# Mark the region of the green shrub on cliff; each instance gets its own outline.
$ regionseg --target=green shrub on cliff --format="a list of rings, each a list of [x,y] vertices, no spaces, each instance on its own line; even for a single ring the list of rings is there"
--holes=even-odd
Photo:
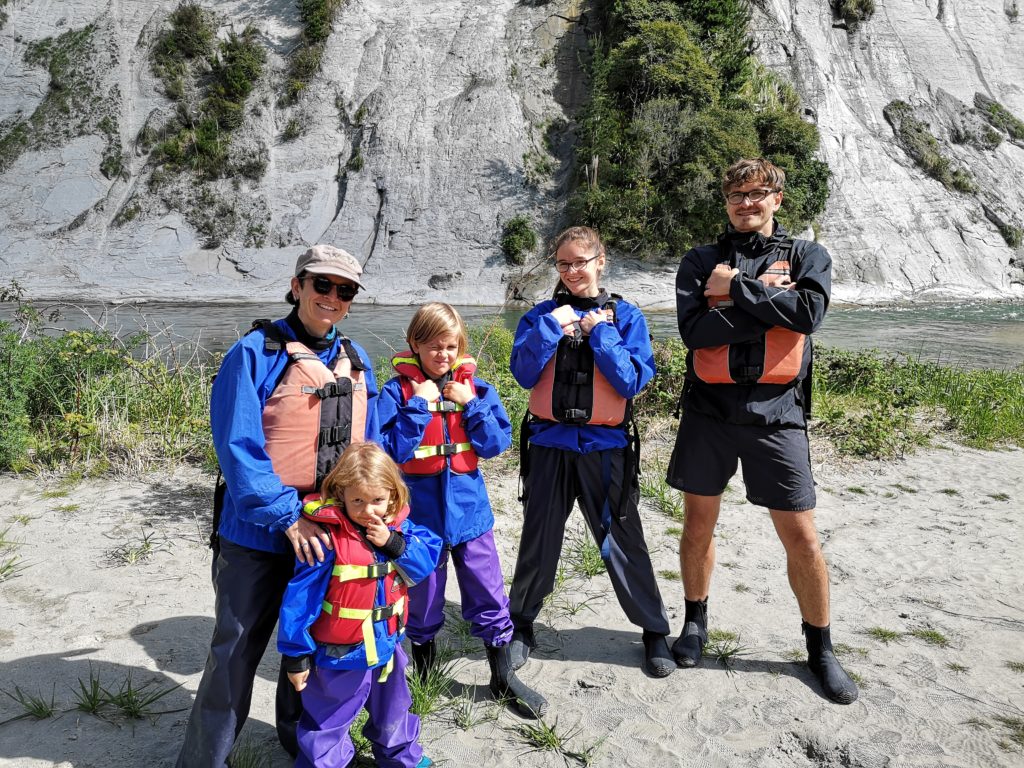
[[[949,188],[968,194],[977,192],[977,186],[969,170],[954,167],[953,163],[942,151],[940,143],[931,132],[927,124],[916,118],[912,106],[900,100],[894,100],[883,108],[883,115],[892,127],[898,142],[922,170]]]
[[[739,157],[765,156],[787,171],[786,197],[778,218],[794,231],[807,226],[823,209],[827,195],[828,167],[814,158],[819,140],[816,128],[802,120],[795,91],[751,57],[747,27],[750,11],[746,0],[684,0],[680,2],[617,0],[598,5],[604,34],[593,42],[591,99],[582,117],[577,160],[588,175],[569,202],[572,218],[599,227],[609,243],[653,260],[676,254],[715,236],[725,221],[720,189],[721,172]]]

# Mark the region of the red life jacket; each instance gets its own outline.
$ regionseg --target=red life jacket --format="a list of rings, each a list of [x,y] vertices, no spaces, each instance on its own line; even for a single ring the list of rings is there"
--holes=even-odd
[[[701,381],[711,384],[789,384],[803,377],[806,372],[805,362],[810,357],[807,351],[809,340],[807,335],[774,325],[766,331],[763,341],[763,353],[760,349],[761,340],[693,350],[693,372]],[[786,258],[775,261],[757,279],[770,287],[789,281],[790,275],[790,262],[787,254],[792,248],[792,241],[787,239],[778,246]],[[729,307],[733,305],[731,298],[725,295],[708,297],[708,309]],[[751,351],[755,353],[755,359],[750,358]]]
[[[400,465],[403,473],[414,475],[437,475],[448,466],[454,473],[465,474],[477,469],[478,459],[463,425],[463,406],[448,400],[439,400],[427,404],[432,419],[427,425],[421,442],[414,452],[414,458]],[[415,354],[406,350],[392,358],[392,365],[398,374],[404,403],[414,396],[414,384],[422,383],[427,379]],[[472,392],[476,394],[473,374],[476,370],[476,362],[471,356],[465,355],[451,370],[452,380],[469,386]]]
[[[322,606],[322,612],[310,629],[311,636],[319,643],[331,645],[365,645],[367,663],[372,667],[379,662],[373,628],[375,622],[387,621],[388,635],[403,631],[408,617],[408,588],[392,561],[378,562],[373,549],[333,499],[322,500],[319,494],[311,494],[304,497],[303,515],[319,524],[329,533],[335,554],[335,563]],[[409,510],[406,505],[388,526],[397,530],[408,516]],[[378,591],[383,587],[383,600],[378,600]]]
[[[275,472],[286,486],[294,487],[301,493],[316,489],[348,445],[364,441],[367,412],[367,393],[364,365],[350,340],[342,336],[338,356],[332,371],[303,343],[288,339],[278,327],[268,321],[258,321],[253,325],[264,330],[267,349],[285,350],[290,358],[284,374],[267,400],[262,415],[265,446]]]
[[[628,400],[618,393],[595,364],[592,348],[576,322],[576,333],[572,336],[564,336],[559,342],[556,352],[544,367],[537,382],[531,390],[528,409],[530,414],[544,420],[572,424],[587,424],[617,426],[627,421]],[[615,299],[598,297],[598,304],[614,323]]]

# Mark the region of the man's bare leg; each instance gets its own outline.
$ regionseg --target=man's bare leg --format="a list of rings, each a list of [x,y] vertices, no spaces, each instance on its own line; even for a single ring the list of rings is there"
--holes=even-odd
[[[684,493],[685,507],[684,530],[680,540],[680,567],[684,585],[685,609],[684,629],[671,649],[678,665],[691,668],[699,662],[707,637],[707,600],[715,559],[714,531],[720,511],[721,495],[709,496]]]

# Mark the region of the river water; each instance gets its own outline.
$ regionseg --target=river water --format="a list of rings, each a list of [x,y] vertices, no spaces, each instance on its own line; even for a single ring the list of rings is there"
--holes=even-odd
[[[1005,369],[1024,364],[1024,304],[948,304],[864,308],[833,305],[815,338],[822,344],[855,350],[873,348],[952,365]],[[198,347],[210,352],[222,352],[257,318],[276,318],[286,314],[288,307],[282,302],[263,304],[168,304],[59,306],[60,318],[49,326],[56,328],[103,328],[124,335],[143,329],[155,335],[159,346]],[[374,360],[404,346],[404,330],[416,307],[408,306],[355,305],[339,328],[366,348]],[[513,330],[523,310],[517,309],[498,313],[495,308],[467,307],[459,308],[468,324],[498,322]],[[646,312],[654,338],[678,338],[675,317],[672,312]],[[11,304],[0,304],[0,319],[9,319],[15,310]]]

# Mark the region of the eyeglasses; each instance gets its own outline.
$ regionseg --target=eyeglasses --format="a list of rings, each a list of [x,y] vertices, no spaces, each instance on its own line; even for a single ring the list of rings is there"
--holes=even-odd
[[[311,280],[314,291],[321,295],[329,295],[334,287],[338,299],[342,301],[352,301],[359,291],[358,287],[348,284],[338,284],[331,282],[328,278],[321,276],[308,276],[300,278],[300,280],[307,279]]]
[[[742,203],[745,198],[754,203],[761,202],[770,194],[776,193],[782,190],[776,188],[770,189],[760,188],[745,192],[734,191],[724,196],[729,204],[738,205]]]
[[[572,262],[560,261],[556,261],[555,264],[556,268],[559,273],[574,272],[579,272],[585,269],[589,263],[599,257],[600,253],[590,258],[578,260]]]

